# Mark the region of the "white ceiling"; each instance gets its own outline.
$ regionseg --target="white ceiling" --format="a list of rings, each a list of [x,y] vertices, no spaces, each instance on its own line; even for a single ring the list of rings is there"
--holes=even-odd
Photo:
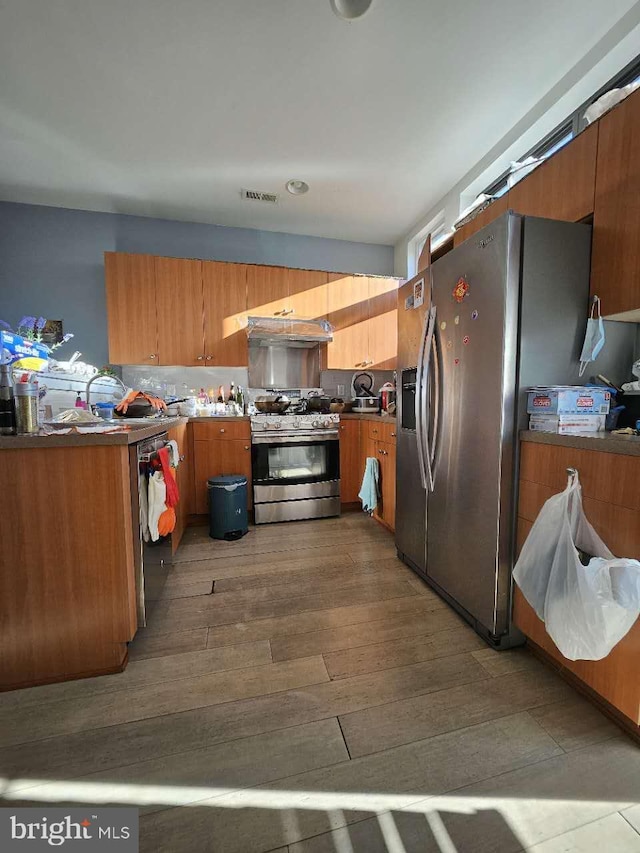
[[[0,0],[0,199],[197,221],[389,244],[441,198],[571,68],[634,3],[630,0],[484,0],[377,0],[367,17],[349,24],[334,17],[326,0]],[[241,187],[281,193],[278,206],[240,200]],[[289,178],[305,179],[312,189],[306,196],[290,197],[283,188]]]

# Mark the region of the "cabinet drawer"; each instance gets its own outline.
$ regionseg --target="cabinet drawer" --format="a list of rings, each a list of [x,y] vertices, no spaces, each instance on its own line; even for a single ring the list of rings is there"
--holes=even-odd
[[[366,422],[368,430],[367,434],[369,439],[377,441],[382,441],[395,444],[396,440],[396,426],[395,422],[391,423],[382,421],[379,422],[375,421],[368,421]]]
[[[381,422],[375,421],[366,421],[367,431],[367,435],[370,440],[374,441],[378,441],[383,440],[384,426]]]
[[[250,439],[250,425],[248,421],[224,421],[220,422],[193,422],[194,440],[214,440],[219,439],[223,440],[246,439]]]

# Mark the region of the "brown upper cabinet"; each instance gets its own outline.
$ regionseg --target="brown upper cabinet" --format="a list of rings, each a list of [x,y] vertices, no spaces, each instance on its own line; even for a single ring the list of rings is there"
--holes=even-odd
[[[335,274],[330,274],[328,286],[328,318],[334,329],[332,343],[327,345],[326,364],[327,369],[348,369],[361,368],[394,369],[397,361],[397,311],[398,283],[397,279]]]
[[[265,266],[249,266],[247,276],[248,314],[256,316],[267,316],[298,318],[322,318],[327,316],[327,273],[323,271],[314,271]]]
[[[194,366],[204,363],[204,322],[202,262],[195,260],[155,257],[156,288],[156,306],[158,335],[159,365],[189,365]]]
[[[286,268],[253,265],[247,267],[247,311],[249,315],[258,316],[286,316],[290,308],[288,300],[289,287]]]
[[[290,318],[328,318],[335,327],[334,340],[327,348],[326,367],[340,369],[364,368],[393,369],[396,364],[397,336],[397,280],[275,267],[115,253],[105,253],[105,265],[110,361],[116,364],[205,365],[246,366],[248,362],[246,327],[248,315]]]
[[[288,306],[289,316],[293,318],[310,318],[319,319],[327,317],[328,309],[328,273],[323,271],[287,269],[288,295]]]
[[[477,216],[454,233],[454,246],[458,246],[472,235],[508,210],[508,207],[507,194],[497,199]]]
[[[204,308],[205,364],[210,365],[239,366],[246,365],[248,360],[246,327],[247,305],[247,265],[212,261],[202,261]]]
[[[508,193],[508,207],[516,213],[568,221],[580,221],[594,212],[594,197],[596,178],[596,164],[598,144],[598,123],[588,128],[515,185]]]
[[[153,256],[108,252],[104,256],[108,330],[109,360],[115,364],[158,364],[158,342],[156,312],[155,260]]]
[[[596,179],[591,279],[591,294],[600,296],[603,315],[635,322],[640,321],[640,92],[636,92],[600,119]]]
[[[378,278],[370,277],[368,285],[369,296],[368,311],[368,367],[380,370],[394,370],[397,364],[397,323],[398,301],[398,280],[390,278]]]

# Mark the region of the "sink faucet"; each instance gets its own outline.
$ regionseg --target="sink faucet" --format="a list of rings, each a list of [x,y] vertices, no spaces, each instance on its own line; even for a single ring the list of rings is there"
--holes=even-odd
[[[93,382],[99,378],[110,378],[120,385],[126,395],[127,390],[128,390],[126,386],[119,377],[113,374],[100,371],[93,375],[87,383],[86,388],[86,405],[88,410],[90,410],[90,388]]]

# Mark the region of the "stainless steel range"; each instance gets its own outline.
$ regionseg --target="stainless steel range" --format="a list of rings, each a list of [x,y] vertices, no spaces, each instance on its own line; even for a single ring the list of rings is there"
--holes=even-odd
[[[251,417],[252,463],[255,524],[333,516],[340,515],[339,414],[289,414],[281,415],[257,414]]]

